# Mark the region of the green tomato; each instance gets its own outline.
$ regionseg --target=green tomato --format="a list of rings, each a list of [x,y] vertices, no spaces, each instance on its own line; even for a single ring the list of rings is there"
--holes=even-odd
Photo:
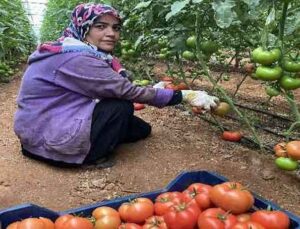
[[[136,52],[135,51],[134,49],[129,49],[128,48],[127,53],[129,56],[134,56]]]
[[[279,157],[275,160],[275,164],[281,169],[291,171],[296,170],[299,166],[297,161],[290,158],[280,157]]]
[[[189,37],[188,37],[186,41],[186,45],[191,48],[196,48],[196,37],[197,36],[193,35]]]
[[[141,84],[141,80],[136,79],[138,80],[133,80],[132,84],[133,83],[135,85],[140,86]]]
[[[252,55],[252,59],[256,62],[265,65],[270,65],[275,62],[279,60],[281,55],[281,53],[280,49],[273,49],[269,51],[265,50],[264,51],[262,47],[259,47],[254,50],[253,49]]]
[[[121,41],[121,47],[127,49],[131,47],[131,45],[129,41],[128,40],[125,40]]]
[[[290,72],[300,72],[300,60],[296,61],[290,60],[292,59],[284,58],[283,61],[282,65],[284,70]]]
[[[187,50],[183,52],[182,55],[184,59],[189,60],[193,60],[195,57],[194,53],[190,51]]]
[[[146,86],[150,84],[150,81],[146,79],[142,80],[140,82],[141,87],[142,86]]]
[[[158,56],[159,59],[164,60],[167,58],[167,54],[165,53],[159,53]]]
[[[167,53],[168,52],[168,48],[162,48],[160,51],[160,53]]]
[[[218,51],[218,44],[216,42],[210,41],[203,41],[205,42],[201,42],[200,47],[200,48],[203,52],[205,54],[209,54],[207,55],[214,53]]]
[[[264,81],[272,81],[277,80],[281,77],[282,73],[282,68],[278,66],[272,67],[263,66],[259,66],[256,70],[255,75],[256,73],[257,78]]]
[[[300,88],[300,79],[298,78],[293,78],[287,75],[285,75],[280,78],[279,83],[282,88],[286,90],[294,90],[298,88]]]
[[[265,91],[267,95],[271,97],[278,96],[280,94],[280,90],[279,90],[276,88],[272,86],[267,86],[266,88],[265,86]]]
[[[168,43],[166,39],[164,38],[160,38],[159,37],[158,42],[159,47],[164,48],[162,47],[166,47]]]

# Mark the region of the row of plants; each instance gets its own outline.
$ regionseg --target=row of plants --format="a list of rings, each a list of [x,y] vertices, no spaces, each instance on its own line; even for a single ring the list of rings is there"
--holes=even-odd
[[[0,3],[1,8],[0,9],[0,50],[0,81],[4,82],[9,81],[10,77],[17,71],[17,67],[22,63],[27,60],[28,54],[30,54],[36,46],[36,38],[34,34],[33,30],[25,11],[20,0],[15,0],[11,1],[5,0],[1,0]]]

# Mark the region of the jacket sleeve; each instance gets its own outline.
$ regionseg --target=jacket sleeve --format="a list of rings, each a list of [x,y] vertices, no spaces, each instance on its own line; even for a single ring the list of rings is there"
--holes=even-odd
[[[132,84],[128,79],[123,77],[112,69],[109,64],[102,60],[92,56],[81,54],[80,55],[71,58],[60,66],[55,73],[55,83],[67,89],[91,98],[93,99],[110,98],[116,98],[128,100],[141,103],[145,103],[159,107],[162,107],[168,104],[174,94],[172,90],[148,88],[139,87]]]

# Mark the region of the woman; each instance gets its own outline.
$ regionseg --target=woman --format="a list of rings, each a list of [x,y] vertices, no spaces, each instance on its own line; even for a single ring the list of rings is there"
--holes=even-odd
[[[23,154],[27,156],[59,166],[73,166],[85,164],[94,164],[98,167],[107,167],[113,164],[108,158],[119,143],[133,142],[147,137],[151,131],[151,126],[147,123],[134,115],[133,102],[144,103],[158,107],[177,104],[185,100],[192,105],[201,107],[208,110],[216,105],[218,101],[217,97],[210,96],[205,92],[188,90],[180,92],[176,92],[172,90],[157,88],[145,88],[134,86],[126,77],[126,73],[117,59],[112,56],[114,48],[120,37],[121,21],[119,14],[115,9],[108,5],[88,3],[79,5],[74,9],[69,27],[64,31],[64,35],[55,42],[43,43],[29,58],[29,65],[24,75],[17,101],[18,109],[15,115],[15,122],[14,129],[21,142]]]

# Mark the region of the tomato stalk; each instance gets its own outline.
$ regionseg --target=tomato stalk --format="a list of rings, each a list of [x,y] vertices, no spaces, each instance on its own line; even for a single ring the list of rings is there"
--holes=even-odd
[[[241,81],[240,81],[236,87],[236,89],[233,95],[233,97],[235,97],[238,91],[243,83],[246,79],[248,75],[246,74]]]
[[[230,98],[222,87],[218,85],[214,78],[211,75],[207,65],[205,61],[204,60],[203,55],[200,49],[199,44],[199,28],[200,23],[198,14],[196,14],[196,35],[197,39],[196,46],[196,56],[198,68],[202,68],[204,73],[204,74],[207,78],[212,84],[215,89],[221,93],[225,100],[239,117],[244,121],[247,127],[248,127],[252,134],[256,143],[258,144],[260,149],[263,149],[263,146],[256,132],[254,127],[250,124],[250,122],[247,117],[242,114],[235,106],[234,103],[231,98]]]
[[[298,109],[298,107],[294,98],[293,92],[286,93],[286,92],[284,93],[285,97],[290,105],[292,112],[295,117],[295,122],[291,124],[291,125],[287,131],[286,130],[285,135],[288,141],[288,139],[292,132],[296,127],[300,125],[300,113]]]
[[[287,11],[289,3],[285,1],[284,0],[282,14],[280,22],[279,33],[279,38],[281,42],[281,50],[283,54],[284,52],[284,31],[287,14]]]

